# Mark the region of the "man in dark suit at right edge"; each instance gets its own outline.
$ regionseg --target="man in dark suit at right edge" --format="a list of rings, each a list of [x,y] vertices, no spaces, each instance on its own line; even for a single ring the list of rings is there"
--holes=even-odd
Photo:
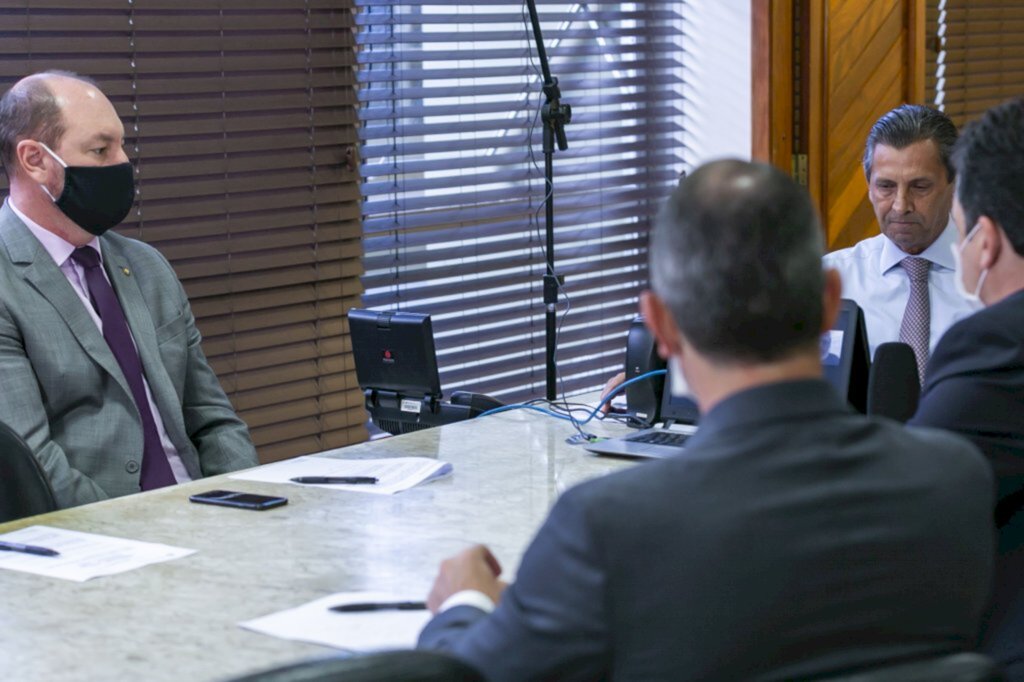
[[[678,457],[646,463],[579,485],[561,496],[522,559],[515,582],[505,588],[496,558],[483,546],[475,546],[444,562],[427,602],[436,615],[421,633],[420,647],[445,650],[477,667],[493,682],[540,679],[707,680],[807,679],[971,649],[989,592],[993,544],[991,471],[973,445],[951,434],[872,420],[851,411],[820,376],[819,335],[830,328],[841,298],[838,274],[821,268],[822,234],[808,195],[780,170],[760,164],[723,160],[697,169],[674,193],[651,234],[651,292],[644,293],[640,308],[673,372],[684,376],[702,411],[701,428]]]
[[[967,300],[985,308],[952,326],[941,338],[928,365],[921,401],[912,423],[946,428],[970,438],[987,456],[995,472],[998,488],[995,521],[999,530],[993,603],[984,621],[982,648],[1004,665],[1010,680],[1024,680],[1024,511],[1024,370],[1024,98],[996,106],[965,128],[953,154],[958,179],[952,212],[958,231],[956,284]]]

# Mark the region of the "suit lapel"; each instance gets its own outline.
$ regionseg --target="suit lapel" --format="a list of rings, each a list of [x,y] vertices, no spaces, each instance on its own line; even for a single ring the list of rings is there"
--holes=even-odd
[[[48,300],[70,329],[83,350],[106,371],[111,374],[126,393],[131,396],[131,391],[117,362],[98,328],[64,274],[38,241],[5,203],[0,213],[0,235],[14,264],[19,265],[21,274],[29,284]]]

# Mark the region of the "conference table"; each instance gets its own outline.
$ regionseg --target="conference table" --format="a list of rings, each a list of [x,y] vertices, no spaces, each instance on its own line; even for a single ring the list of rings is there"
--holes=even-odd
[[[430,457],[452,463],[452,475],[390,496],[238,480],[222,476],[0,524],[0,534],[35,524],[196,549],[190,556],[80,583],[0,569],[0,681],[152,680],[224,680],[249,672],[334,653],[332,648],[279,639],[240,628],[236,624],[343,591],[377,590],[426,596],[441,560],[479,541],[490,546],[511,578],[524,550],[559,494],[575,484],[634,464],[626,460],[596,456],[565,440],[575,432],[569,423],[529,411],[517,410],[317,454],[339,458]],[[287,506],[260,512],[192,504],[189,495],[217,488],[289,497]],[[585,429],[600,435],[624,433],[626,427],[610,422],[591,422]]]

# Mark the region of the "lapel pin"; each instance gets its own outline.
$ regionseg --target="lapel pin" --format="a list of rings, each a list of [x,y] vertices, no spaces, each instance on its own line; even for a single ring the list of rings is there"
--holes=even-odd
[[[122,271],[125,276],[130,276],[130,271],[128,267],[122,267]]]

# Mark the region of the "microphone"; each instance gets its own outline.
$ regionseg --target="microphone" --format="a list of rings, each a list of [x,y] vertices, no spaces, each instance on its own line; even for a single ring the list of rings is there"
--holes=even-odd
[[[866,411],[869,416],[882,416],[904,423],[916,412],[921,390],[915,355],[908,344],[900,342],[889,342],[878,345],[870,369]]]

